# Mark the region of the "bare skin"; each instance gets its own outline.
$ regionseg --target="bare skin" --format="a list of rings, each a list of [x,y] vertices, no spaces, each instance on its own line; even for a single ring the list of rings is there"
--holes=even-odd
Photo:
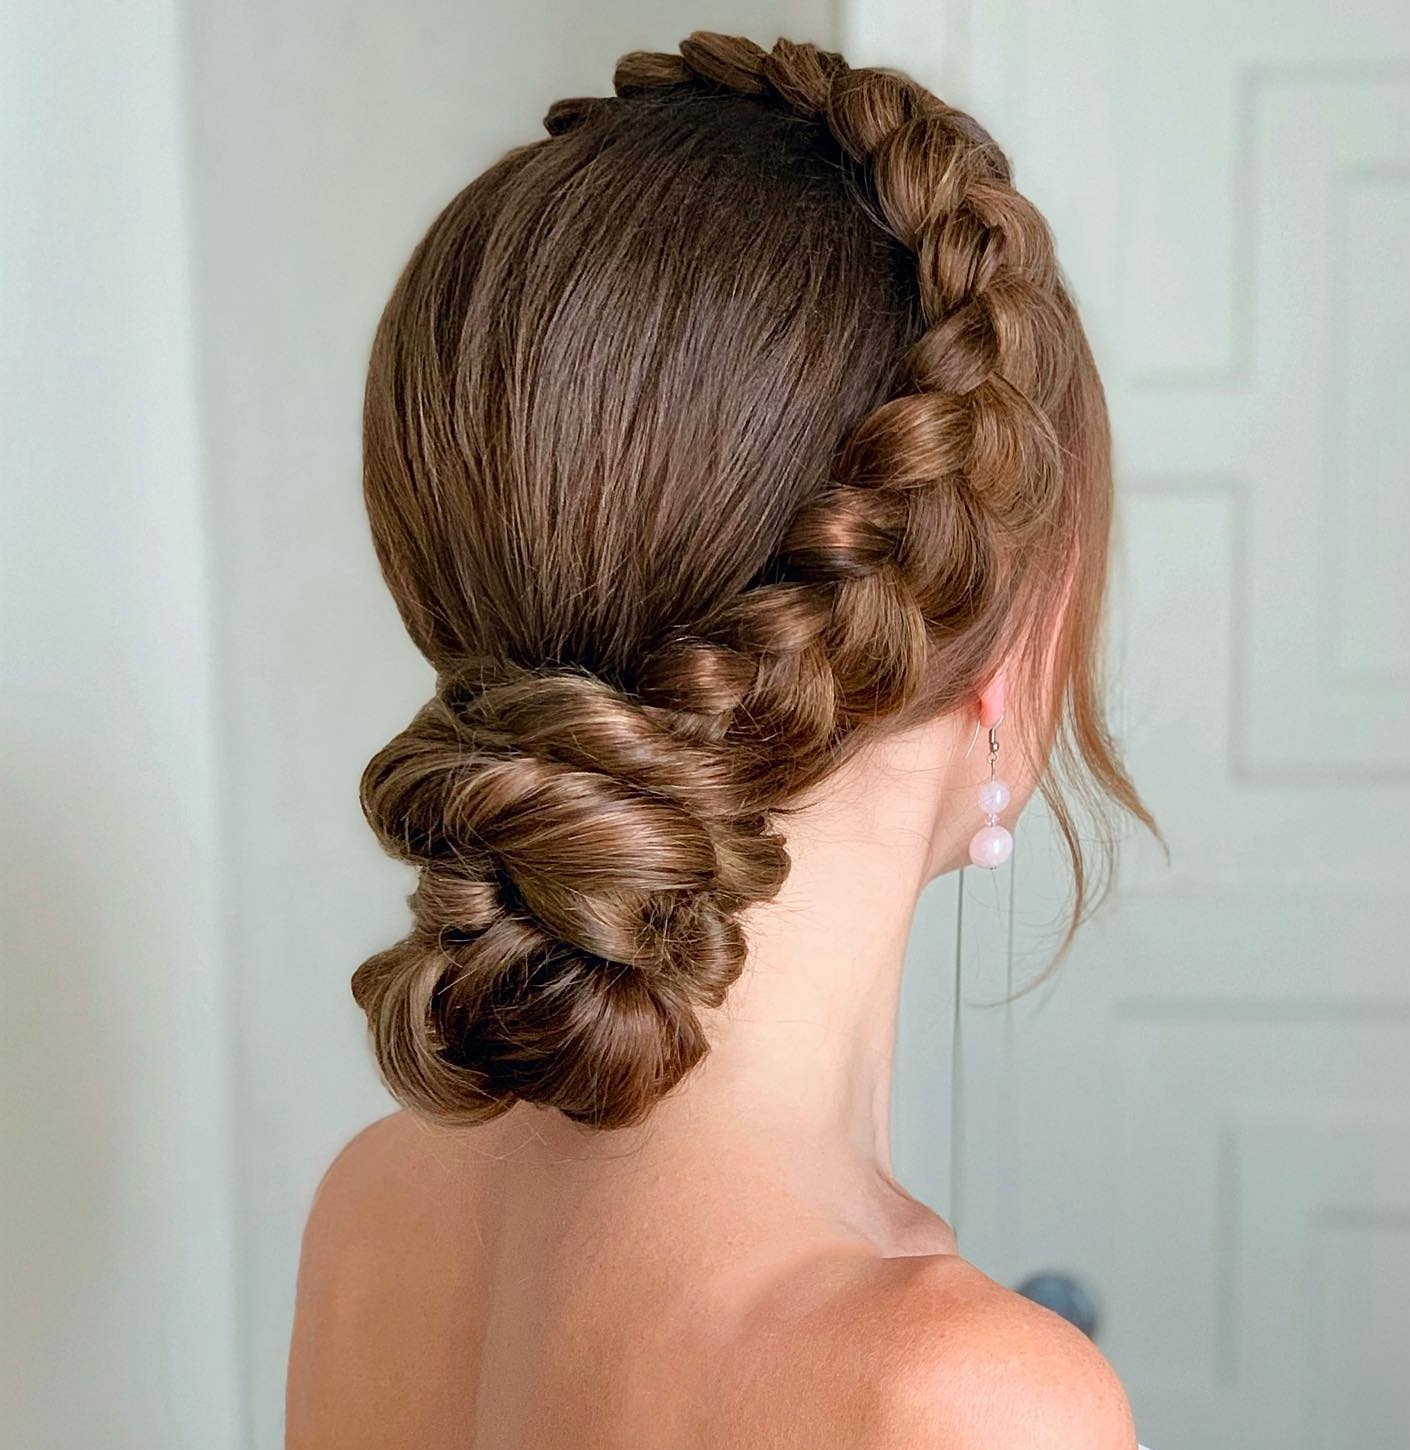
[[[930,877],[962,864],[975,823],[974,787],[987,773],[981,731],[1004,712],[1002,677],[967,713],[892,738],[833,778],[808,810],[787,823],[793,867],[781,895],[749,915],[750,964],[712,1028],[713,1052],[640,1128],[598,1134],[528,1104],[474,1130],[439,1130],[399,1112],[371,1126],[344,1150],[321,1184],[305,1235],[288,1385],[288,1450],[765,1450],[930,1447],[942,1450],[1136,1450],[1130,1407],[1100,1351],[1062,1320],[999,1285],[962,1259],[949,1224],[907,1194],[892,1175],[887,1123],[900,969],[917,894]],[[1007,760],[1011,821],[1034,785]]]

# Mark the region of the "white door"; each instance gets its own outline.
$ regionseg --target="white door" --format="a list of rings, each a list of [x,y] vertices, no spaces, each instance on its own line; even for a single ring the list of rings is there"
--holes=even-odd
[[[954,1022],[956,880],[938,882],[925,899],[907,983],[896,1117],[902,1175],[956,1219],[962,1251],[1004,1283],[1047,1270],[1071,1280],[1095,1302],[1098,1338],[1130,1390],[1142,1440],[1160,1450],[1403,1450],[1410,1445],[1410,477],[1410,7],[1398,0],[1135,3],[1125,0],[988,0],[982,5],[859,3],[851,5],[843,42],[855,60],[900,64],[987,123],[1014,159],[1017,181],[1049,216],[1109,387],[1122,507],[1113,643],[1117,725],[1136,779],[1166,832],[1172,861],[1139,837],[1129,843],[1117,897],[1049,983],[1007,1007],[984,1007],[1041,969],[1043,928],[1061,913],[1061,866],[1039,819],[1024,821],[1011,871],[965,874],[959,1019]],[[953,1113],[954,1141],[935,1134],[936,1110]]]

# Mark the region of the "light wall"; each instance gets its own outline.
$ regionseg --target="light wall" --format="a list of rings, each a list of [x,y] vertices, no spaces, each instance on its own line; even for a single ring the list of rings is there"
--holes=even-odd
[[[0,49],[0,463],[0,791],[0,964],[4,977],[0,1030],[0,1265],[0,1442],[10,1450],[234,1449],[242,1440],[235,1315],[235,1225],[229,963],[220,932],[219,772],[215,753],[207,524],[193,359],[208,343],[194,332],[184,55],[173,4],[6,7]]]
[[[346,1137],[385,1109],[346,984],[358,960],[405,929],[404,876],[377,851],[356,804],[362,764],[430,692],[430,674],[405,639],[374,565],[360,499],[357,414],[371,328],[402,261],[438,207],[507,146],[535,137],[552,99],[608,90],[615,56],[632,47],[671,48],[694,27],[831,40],[827,3],[470,3],[439,0],[44,5],[23,0],[0,11],[0,247],[4,820],[0,1093],[6,1165],[1,1177],[0,1443],[15,1450],[219,1450],[280,1444],[282,1382],[300,1227],[319,1171]]]

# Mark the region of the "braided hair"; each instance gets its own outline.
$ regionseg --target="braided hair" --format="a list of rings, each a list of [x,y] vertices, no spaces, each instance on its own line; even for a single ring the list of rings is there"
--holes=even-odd
[[[1145,818],[1102,724],[1095,660],[1111,513],[1110,439],[1101,385],[1042,216],[1013,186],[1007,158],[980,124],[894,69],[856,68],[816,45],[695,33],[673,54],[632,52],[618,62],[613,96],[563,99],[547,110],[548,139],[514,149],[451,201],[412,254],[384,311],[373,347],[364,412],[364,488],[380,564],[409,632],[438,672],[436,694],[363,773],[362,806],[384,849],[418,868],[410,935],[361,965],[353,981],[385,1080],[403,1103],[440,1119],[474,1123],[530,1100],[600,1128],[636,1122],[707,1053],[702,1011],[719,1006],[746,961],[740,913],[777,893],[790,864],[777,823],[869,738],[958,708],[1006,661],[1029,661],[1028,748],[1050,765],[1042,784],[1074,856],[1077,920],[1094,897],[1060,776]]]

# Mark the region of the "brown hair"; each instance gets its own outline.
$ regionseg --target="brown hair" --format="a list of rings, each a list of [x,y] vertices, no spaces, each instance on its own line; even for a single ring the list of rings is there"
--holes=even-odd
[[[699,1011],[720,1004],[746,958],[740,911],[775,894],[789,867],[777,820],[871,737],[958,708],[1005,662],[1025,680],[1018,718],[1076,868],[1074,927],[1095,893],[1059,776],[1146,818],[1103,727],[1096,660],[1113,499],[1104,392],[1042,217],[1012,185],[1006,156],[977,123],[895,70],[850,68],[839,54],[780,39],[769,52],[744,39],[697,31],[673,54],[632,52],[617,64],[614,96],[557,101],[545,116],[549,138],[514,149],[452,199],[416,248],[387,303],[373,346],[365,403],[365,491],[379,563],[412,638],[438,671],[436,694],[364,772],[363,809],[387,851],[419,867],[410,935],[362,964],[353,980],[386,1082],[406,1105],[443,1119],[477,1122],[527,1099],[602,1128],[637,1122],[708,1050]]]

